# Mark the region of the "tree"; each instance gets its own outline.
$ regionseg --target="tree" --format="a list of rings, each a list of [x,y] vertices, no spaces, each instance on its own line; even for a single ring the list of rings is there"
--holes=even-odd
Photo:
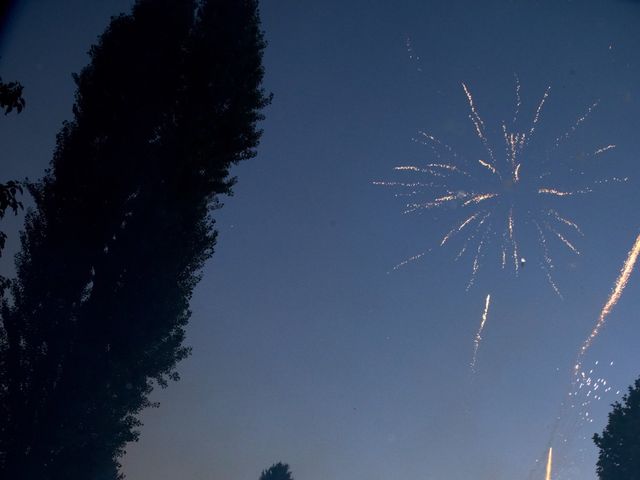
[[[153,388],[177,379],[176,364],[190,353],[183,343],[189,315],[189,301],[204,262],[212,255],[217,237],[211,212],[220,206],[219,195],[230,194],[235,179],[229,177],[230,166],[255,156],[261,132],[257,127],[263,109],[271,100],[262,89],[264,43],[256,0],[138,0],[129,15],[116,16],[90,52],[91,62],[75,79],[77,86],[73,120],[63,126],[47,176],[28,187],[35,200],[35,209],[28,213],[17,263],[17,276],[1,309],[0,358],[0,422],[0,478],[51,479],[114,479],[127,442],[138,440],[139,412],[152,405],[148,397]]]
[[[5,111],[6,115],[15,109],[19,114],[25,106],[25,101],[22,95],[23,87],[19,83],[15,82],[4,83],[0,76],[0,109]],[[17,214],[18,210],[22,208],[22,204],[17,198],[23,191],[20,183],[15,181],[10,181],[4,184],[0,183],[0,220],[5,216],[8,210],[10,210]],[[4,248],[6,240],[6,234],[0,230],[0,257]],[[0,292],[3,291],[6,285],[6,279],[0,276]]]
[[[25,101],[22,95],[23,90],[23,86],[17,82],[4,83],[0,76],[0,109],[4,110],[6,115],[15,109],[19,113],[22,111],[25,105]]]
[[[260,480],[293,480],[292,472],[290,470],[289,465],[278,462],[270,467],[269,469],[263,471],[260,476]]]
[[[608,415],[608,423],[601,435],[595,433],[593,440],[600,450],[597,465],[597,475],[602,480],[635,480],[639,478],[640,470],[640,379],[638,379],[633,386],[629,387],[628,393],[622,397],[622,403],[616,402],[612,405],[613,409]]]

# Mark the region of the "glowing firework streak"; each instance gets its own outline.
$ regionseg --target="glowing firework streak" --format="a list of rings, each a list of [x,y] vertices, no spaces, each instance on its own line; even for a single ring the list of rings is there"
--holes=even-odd
[[[580,255],[580,253],[575,246],[560,233],[548,225],[547,224],[547,228],[559,238],[571,251],[577,255]]]
[[[574,222],[560,215],[554,210],[549,210],[549,214],[554,216],[554,218],[560,222],[571,227],[577,231],[580,235],[584,235],[579,226]]]
[[[543,187],[538,189],[538,194],[544,194],[556,196],[561,197],[568,196],[572,196],[577,194],[581,194],[590,193],[591,191],[590,189],[586,189],[573,191],[562,191],[552,188]]]
[[[626,260],[615,283],[614,288],[609,298],[602,309],[597,322],[591,333],[584,342],[579,351],[577,360],[574,366],[574,374],[576,378],[581,368],[583,358],[597,336],[605,325],[606,319],[620,299],[632,273],[639,255],[640,255],[640,235],[638,235],[632,248],[629,252]]]
[[[516,73],[515,75],[514,73],[516,84],[516,103],[513,121],[514,125],[516,123],[519,112],[521,105],[521,100],[520,91],[521,87],[520,83],[519,78]]]
[[[482,212],[477,212],[468,218],[457,227],[448,232],[443,238],[440,244],[440,246],[444,246],[444,245],[449,239],[452,235],[463,230],[466,226],[477,218]]]
[[[544,260],[543,269],[546,275],[548,282],[556,294],[562,299],[563,297],[552,276],[551,271],[555,268],[551,257],[548,248],[546,238],[540,226],[537,221],[533,221],[538,231],[539,235],[539,241],[543,248]]]
[[[484,133],[485,127],[484,123],[482,119],[476,109],[473,97],[466,84],[462,83],[462,86],[467,97],[470,109],[472,113],[470,117],[475,127],[477,135],[482,142],[485,148],[489,154],[491,160],[495,165],[495,160],[493,152]]]
[[[468,177],[471,176],[466,172],[453,165],[447,164],[427,164],[427,167],[432,168],[438,168],[451,171],[457,173],[461,174]]]
[[[608,145],[599,149],[594,152],[594,155],[598,155],[610,150],[617,148],[616,147],[616,145],[612,144]]]
[[[489,163],[488,163],[481,159],[478,160],[481,165],[489,170],[494,174],[497,174],[497,172],[495,168]]]
[[[550,446],[549,450],[546,468],[546,471],[545,480],[551,480],[552,476],[552,454],[553,450]]]
[[[398,269],[403,267],[410,263],[419,259],[424,256],[429,252],[432,250],[430,249],[426,251],[406,259],[393,267],[392,271],[398,270]]]
[[[593,109],[597,107],[600,102],[597,101],[589,107],[586,112],[582,115],[566,133],[556,139],[555,147],[557,148],[562,141],[568,139],[588,117],[592,113]]]
[[[454,157],[458,157],[457,153],[448,144],[444,143],[434,136],[423,131],[420,131],[419,133],[433,143],[443,148]],[[440,157],[440,155],[436,149],[431,145],[432,149],[436,154],[436,156]],[[414,141],[427,145],[426,143],[415,138]]]
[[[496,193],[487,193],[485,194],[481,194],[473,196],[473,197],[465,202],[464,202],[463,206],[466,206],[473,203],[478,204],[484,201],[498,196],[498,194]]]
[[[472,94],[471,94],[466,85],[466,84],[462,83],[462,86],[467,97],[470,108],[472,112],[472,116],[474,117],[477,122],[477,125],[481,126],[484,130],[484,123],[481,118],[476,109],[475,106]]]
[[[545,92],[537,109],[534,118],[527,140],[527,142],[530,140],[534,133],[537,124],[539,120],[542,109],[548,97],[550,92],[551,86],[549,86]]]
[[[518,249],[517,242],[515,238],[514,227],[514,223],[513,206],[510,210],[508,220],[508,225],[509,237],[512,245],[513,253],[514,266],[516,274],[517,275],[519,267],[518,258]]]
[[[492,295],[488,294],[485,301],[485,305],[481,320],[480,326],[474,340],[474,351],[472,361],[470,366],[474,373],[477,361],[477,356],[480,345],[482,338],[482,333],[488,318],[488,314],[490,303],[491,296]]]

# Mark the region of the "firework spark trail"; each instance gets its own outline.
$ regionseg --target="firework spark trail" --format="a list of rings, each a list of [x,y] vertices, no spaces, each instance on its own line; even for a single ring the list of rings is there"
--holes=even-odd
[[[432,187],[437,186],[432,183],[414,182],[409,183],[405,182],[397,182],[377,181],[373,181],[372,184],[378,186],[385,186],[398,187],[396,186],[413,188],[418,187]]]
[[[470,365],[472,370],[475,374],[475,369],[477,361],[477,356],[481,341],[482,341],[482,333],[484,329],[486,322],[488,318],[488,314],[490,303],[491,296],[492,295],[488,294],[485,300],[485,304],[483,314],[482,314],[480,326],[474,340],[474,349],[472,361]]]
[[[485,194],[481,194],[475,195],[471,198],[463,203],[463,206],[467,206],[470,204],[478,204],[482,202],[499,196],[499,194],[495,193],[483,193]]]
[[[517,275],[519,269],[518,256],[518,247],[517,242],[515,238],[514,225],[514,221],[513,206],[510,210],[508,220],[508,225],[509,237],[512,247],[514,266],[516,274]]]
[[[439,246],[444,246],[449,239],[452,235],[461,231],[470,223],[476,219],[484,211],[480,211],[472,215],[462,222],[459,226],[454,228],[447,233],[443,238]]]
[[[419,56],[415,54],[412,43],[412,41],[411,37],[407,36],[406,38],[406,42],[405,42],[407,53],[409,57],[410,61],[414,61],[419,65],[416,67],[418,72],[422,72],[422,69],[419,64],[420,60],[421,60]]]
[[[535,114],[533,122],[528,135],[527,134],[527,139],[526,143],[528,144],[534,133],[542,111],[544,105],[549,95],[552,86],[548,86],[539,104]]]
[[[459,260],[463,256],[467,249],[469,243],[474,240],[481,228],[484,224],[486,220],[491,216],[491,212],[487,212],[481,219],[478,223],[474,231],[465,241],[462,248],[459,252],[455,258],[455,261]]]
[[[437,168],[450,171],[453,172],[458,173],[467,177],[472,177],[467,172],[461,169],[454,165],[448,164],[434,163],[433,163],[425,165],[429,168]]]
[[[616,148],[616,146],[615,144],[611,144],[609,145],[598,149],[592,154],[595,156]]]
[[[593,191],[587,188],[579,190],[571,191],[563,191],[552,188],[542,187],[538,189],[538,194],[544,194],[556,196],[560,197],[577,195],[578,194],[585,194],[590,193]]]
[[[628,182],[629,178],[630,177],[625,177],[621,178],[617,177],[609,177],[611,178],[607,178],[594,181],[593,184],[597,184],[598,185],[602,184],[615,183],[624,183]]]
[[[520,108],[521,104],[520,89],[521,87],[518,75],[514,74],[515,78],[516,86],[515,94],[516,92],[516,103],[513,121],[514,125],[516,123]]]
[[[433,146],[433,144],[437,145],[443,148],[456,159],[459,155],[454,151],[452,147],[445,143],[439,140],[439,139],[432,135],[423,131],[418,131],[421,135],[430,141],[429,145]],[[427,143],[421,140],[417,139],[412,139],[415,141],[424,144],[422,145],[427,145]],[[434,150],[439,158],[440,156],[434,148]]]
[[[574,222],[569,219],[566,218],[561,216],[558,212],[552,209],[548,211],[548,214],[553,216],[556,220],[562,223],[571,227],[577,232],[581,235],[584,236],[584,234],[578,225]]]
[[[431,201],[423,203],[410,203],[405,206],[406,210],[402,213],[406,214],[414,212],[420,210],[440,207],[444,204],[460,199],[464,199],[469,196],[466,194],[458,194],[451,192],[446,193],[448,194],[436,198]]]
[[[436,169],[445,170],[448,172],[453,172],[469,177],[471,176],[468,173],[454,165],[448,164],[436,163],[426,164],[426,168],[422,168],[414,165],[403,165],[394,167],[394,170],[399,171],[410,171],[412,172],[429,174],[436,177],[446,178],[447,176],[444,172],[435,170]]]
[[[505,141],[506,157],[508,158],[512,168],[512,170],[516,170],[516,158],[518,154],[522,149],[525,143],[526,134],[522,133],[509,133],[505,124],[503,123],[502,127],[504,140]]]
[[[403,166],[398,166],[394,167],[394,170],[401,171],[411,171],[421,173],[432,173],[432,170],[418,167],[417,166],[409,165],[401,165]]]
[[[483,121],[476,109],[473,97],[466,84],[462,83],[462,86],[467,97],[470,109],[472,113],[470,117],[475,127],[478,136],[486,149],[493,164],[497,163],[496,162],[493,152],[489,144],[485,134],[485,126]]]
[[[555,144],[555,148],[558,148],[561,142],[569,138],[589,116],[594,109],[598,106],[599,102],[598,100],[592,104],[582,116],[578,118],[576,122],[572,125],[570,129],[562,135],[556,138]]]
[[[551,480],[552,476],[552,460],[553,450],[550,446],[549,450],[546,468],[545,480]]]
[[[640,235],[638,235],[631,250],[630,250],[612,291],[599,316],[597,323],[579,350],[576,362],[574,366],[574,384],[581,367],[585,355],[604,326],[608,316],[619,301],[633,271],[640,252]]]
[[[545,221],[545,225],[549,231],[550,231],[559,239],[564,243],[566,247],[570,249],[571,251],[577,255],[581,255],[578,249],[565,237],[559,232],[553,228],[548,224]]]
[[[467,97],[470,108],[473,116],[478,125],[480,126],[483,132],[485,127],[483,121],[477,111],[475,105],[473,97],[465,83],[462,83],[462,86]]]
[[[543,250],[543,256],[544,260],[543,269],[547,278],[548,282],[556,294],[562,299],[564,299],[558,287],[553,278],[551,272],[555,267],[552,259],[549,253],[546,238],[542,229],[537,221],[533,221],[536,227],[539,235],[539,241],[542,246]]]
[[[498,173],[494,166],[491,164],[481,159],[478,160],[478,161],[482,166],[486,168],[493,173],[493,174],[498,175]]]
[[[519,172],[521,167],[521,164],[518,164],[515,169],[514,172],[514,182],[518,182],[520,178],[519,176]]]
[[[395,271],[407,265],[408,264],[417,260],[424,256],[432,250],[430,249],[427,250],[421,253],[408,258],[396,265],[392,268],[392,271]],[[390,273],[392,272],[388,272],[386,273]]]
[[[486,241],[488,235],[491,230],[491,226],[490,223],[487,227],[480,240],[474,258],[472,266],[472,271],[469,282],[466,287],[467,292],[474,285],[476,276],[480,266],[480,260],[483,248],[484,248]]]

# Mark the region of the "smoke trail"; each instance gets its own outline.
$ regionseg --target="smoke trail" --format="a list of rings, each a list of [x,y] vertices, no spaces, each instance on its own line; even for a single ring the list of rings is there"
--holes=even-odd
[[[482,333],[485,325],[488,318],[488,312],[490,304],[491,295],[488,294],[485,301],[485,305],[479,329],[475,337],[474,344],[474,351],[472,361],[470,365],[473,372],[475,372],[475,369],[477,361],[477,356],[479,348],[482,338]]]
[[[626,260],[615,283],[615,285],[607,301],[601,311],[597,323],[579,350],[576,362],[574,366],[574,377],[577,377],[582,365],[583,358],[597,336],[605,325],[606,319],[620,299],[632,273],[639,255],[640,255],[640,235],[638,235],[632,248],[629,252]]]

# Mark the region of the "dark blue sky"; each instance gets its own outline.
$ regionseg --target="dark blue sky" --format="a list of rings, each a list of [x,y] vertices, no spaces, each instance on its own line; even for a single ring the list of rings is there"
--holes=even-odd
[[[595,448],[587,438],[604,426],[609,405],[638,375],[640,280],[635,276],[584,362],[594,378],[605,378],[614,388],[588,408],[593,424],[560,409],[577,349],[590,331],[639,230],[640,137],[636,133],[640,111],[640,4],[631,1],[597,0],[398,2],[371,0],[307,2],[280,0],[262,2],[262,18],[269,45],[265,59],[266,87],[276,95],[264,123],[265,132],[258,157],[234,169],[240,182],[217,216],[220,235],[217,250],[194,297],[188,341],[195,351],[181,366],[182,381],[155,395],[162,408],[145,413],[142,440],[130,448],[124,463],[128,479],[254,479],[275,460],[289,461],[298,480],[406,478],[480,480],[543,478],[541,469],[530,473],[547,448],[556,415],[562,413],[562,436],[552,438],[558,453],[555,479],[595,479]],[[611,176],[630,177],[627,183],[599,185],[592,194],[556,200],[557,209],[579,223],[585,235],[572,237],[582,254],[573,256],[557,239],[548,238],[563,301],[555,295],[544,277],[535,238],[521,239],[528,266],[517,277],[488,252],[473,287],[466,292],[473,256],[453,261],[462,243],[435,252],[389,275],[395,264],[436,244],[461,216],[456,208],[402,216],[403,203],[394,190],[373,186],[372,180],[400,180],[393,166],[434,162],[430,149],[411,142],[419,130],[429,131],[472,160],[485,154],[471,124],[461,81],[471,89],[492,141],[499,146],[501,121],[512,117],[515,72],[522,83],[521,119],[531,118],[547,85],[552,89],[525,161],[540,166],[555,141],[597,99],[600,105],[550,162],[558,185],[571,190]],[[70,117],[73,89],[71,74],[87,63],[86,50],[107,24],[109,16],[127,9],[131,1],[20,1],[0,46],[0,75],[23,82],[28,106],[23,114],[3,119],[0,138],[3,147],[1,179],[39,177],[46,166],[62,119]],[[493,297],[474,376],[468,368],[486,294]],[[595,159],[587,156],[595,147],[612,143],[618,148]],[[420,62],[410,60],[406,46],[408,36]],[[6,224],[15,241],[16,220]]]

